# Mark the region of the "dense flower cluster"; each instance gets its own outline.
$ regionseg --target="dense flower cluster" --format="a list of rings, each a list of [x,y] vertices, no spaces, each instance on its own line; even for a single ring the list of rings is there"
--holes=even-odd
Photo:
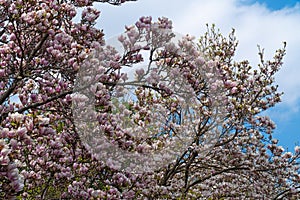
[[[225,198],[236,199],[300,199],[300,183],[299,166],[300,148],[296,146],[294,152],[286,152],[271,135],[276,125],[266,116],[261,113],[278,103],[281,95],[274,84],[274,75],[281,67],[285,49],[278,49],[272,61],[264,61],[261,51],[261,64],[256,68],[252,68],[247,61],[234,62],[233,58],[237,43],[233,31],[227,39],[213,27],[197,42],[189,35],[177,40],[172,30],[172,21],[163,17],[154,22],[151,17],[142,17],[132,26],[127,26],[124,34],[118,37],[124,52],[104,44],[102,31],[94,27],[100,12],[93,7],[94,1],[119,5],[126,1],[108,0],[66,0],[58,1],[39,0],[23,1],[0,0],[0,199],[22,198],[27,199],[217,199]],[[143,164],[139,169],[133,166],[134,161],[127,163],[131,154],[132,160],[143,157]],[[78,7],[83,7],[79,24],[73,21]],[[100,153],[113,143],[116,151],[105,155]],[[127,71],[135,68],[135,77],[131,78]],[[135,67],[141,62],[147,62],[144,68]],[[97,136],[98,132],[104,133],[106,140]],[[161,161],[166,161],[155,169],[151,168]],[[149,60],[142,56],[146,51],[149,55]],[[172,153],[176,154],[175,159],[167,157]],[[156,157],[151,157],[157,152],[162,152]],[[126,94],[132,94],[132,99],[127,98]],[[183,137],[188,144],[181,144]],[[92,112],[85,112],[89,110],[92,104]]]
[[[23,176],[19,174],[19,171],[15,162],[10,160],[10,156],[11,150],[3,139],[1,140],[0,141],[0,150],[1,148],[0,155],[0,161],[1,165],[0,166],[1,172],[1,176],[6,178],[4,181],[8,184],[3,185],[3,186],[0,191],[3,192],[7,192],[7,196],[9,197],[13,197],[14,192],[21,192],[24,186],[23,180]],[[16,141],[14,141],[10,143],[14,143]]]

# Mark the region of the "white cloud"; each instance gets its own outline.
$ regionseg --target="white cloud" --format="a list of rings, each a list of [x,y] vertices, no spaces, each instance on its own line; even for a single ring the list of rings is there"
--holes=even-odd
[[[215,23],[218,28],[220,28],[222,33],[227,34],[230,32],[231,28],[235,28],[238,40],[240,40],[236,60],[248,59],[254,65],[258,63],[258,54],[257,44],[261,45],[265,50],[266,59],[271,59],[276,49],[282,47],[282,42],[286,41],[288,45],[287,48],[287,54],[284,61],[284,65],[277,77],[277,82],[285,93],[283,100],[290,109],[297,110],[297,103],[300,99],[300,79],[298,76],[300,73],[299,59],[300,55],[300,5],[298,4],[293,8],[285,8],[281,10],[273,11],[269,10],[262,4],[249,4],[250,0],[204,0],[198,1],[188,0],[184,1],[178,0],[171,1],[151,0],[140,0],[136,2],[125,4],[119,8],[101,4],[97,5],[102,12],[102,18],[99,22],[99,27],[103,28],[108,37],[121,33],[124,29],[124,25],[133,24],[140,16],[151,15],[155,18],[162,16],[166,16],[173,20],[175,31],[185,34],[189,33],[198,37],[206,31],[205,23]]]

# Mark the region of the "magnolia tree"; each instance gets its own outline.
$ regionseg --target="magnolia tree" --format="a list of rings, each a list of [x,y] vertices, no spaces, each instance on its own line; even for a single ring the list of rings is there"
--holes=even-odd
[[[94,27],[100,12],[93,7],[93,2],[99,2],[120,5],[126,1],[68,1],[17,1],[1,0],[0,5],[0,113],[0,195],[2,199],[223,199],[300,199],[300,185],[299,164],[300,148],[296,146],[294,152],[286,152],[272,136],[275,125],[263,112],[280,101],[280,95],[274,82],[274,76],[281,66],[285,48],[279,49],[271,61],[264,61],[263,51],[259,51],[261,62],[259,66],[252,69],[247,61],[234,62],[233,58],[237,43],[233,30],[227,39],[212,27],[196,42],[193,37],[176,35],[172,30],[172,22],[166,18],[159,18],[156,23],[149,17],[142,17],[135,25],[127,27],[124,33],[118,37],[119,46],[105,45],[102,31]],[[74,18],[78,7],[83,7],[80,22],[74,23]]]

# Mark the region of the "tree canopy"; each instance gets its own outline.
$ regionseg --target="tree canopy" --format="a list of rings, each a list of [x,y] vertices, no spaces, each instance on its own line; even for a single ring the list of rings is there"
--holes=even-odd
[[[197,40],[189,35],[179,36],[173,32],[172,21],[162,16],[156,22],[150,17],[141,17],[133,26],[127,26],[118,39],[120,49],[105,43],[103,32],[95,27],[100,12],[95,8],[94,3],[107,3],[118,6],[127,1],[60,0],[38,0],[22,1],[0,0],[0,189],[0,197],[4,199],[296,199],[300,198],[300,184],[299,165],[300,147],[296,146],[294,152],[286,152],[272,135],[276,124],[263,112],[279,102],[282,93],[277,90],[274,77],[281,67],[286,45],[276,51],[273,59],[269,61],[264,60],[263,51],[259,49],[260,64],[252,68],[248,61],[236,62],[233,57],[238,44],[233,30],[226,38],[213,25],[208,27],[206,33]],[[73,22],[79,7],[83,8],[79,23]]]

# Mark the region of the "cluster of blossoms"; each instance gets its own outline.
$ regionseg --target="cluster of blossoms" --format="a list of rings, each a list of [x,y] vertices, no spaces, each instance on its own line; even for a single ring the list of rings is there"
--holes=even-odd
[[[262,115],[263,111],[279,103],[281,94],[274,83],[274,75],[280,69],[285,52],[284,48],[277,51],[272,61],[264,61],[261,51],[261,65],[253,70],[247,61],[232,62],[237,43],[233,31],[227,39],[212,27],[197,43],[188,35],[177,41],[172,30],[172,21],[163,17],[154,22],[151,17],[142,17],[135,25],[126,27],[126,32],[119,37],[123,52],[104,44],[102,32],[94,26],[101,12],[92,7],[93,0],[55,1],[42,0],[22,1],[0,0],[0,199],[18,198],[33,199],[217,199],[225,198],[238,199],[283,199],[300,198],[299,147],[295,147],[295,152],[286,152],[271,135],[276,125],[267,117]],[[73,21],[78,7],[84,7],[79,24]],[[100,2],[118,5],[126,2],[117,0],[100,0]],[[128,69],[135,69],[135,78],[131,78]],[[144,51],[149,53],[148,62],[143,56]],[[145,68],[137,65],[146,61]]]
[[[8,198],[9,196],[13,197],[14,193],[21,192],[24,186],[23,181],[24,181],[22,175],[19,174],[19,171],[16,164],[15,165],[15,161],[11,161],[10,156],[11,158],[11,149],[9,149],[9,147],[3,139],[1,139],[0,142],[0,172],[2,177],[6,177],[6,178],[1,185],[1,192],[7,192]]]

